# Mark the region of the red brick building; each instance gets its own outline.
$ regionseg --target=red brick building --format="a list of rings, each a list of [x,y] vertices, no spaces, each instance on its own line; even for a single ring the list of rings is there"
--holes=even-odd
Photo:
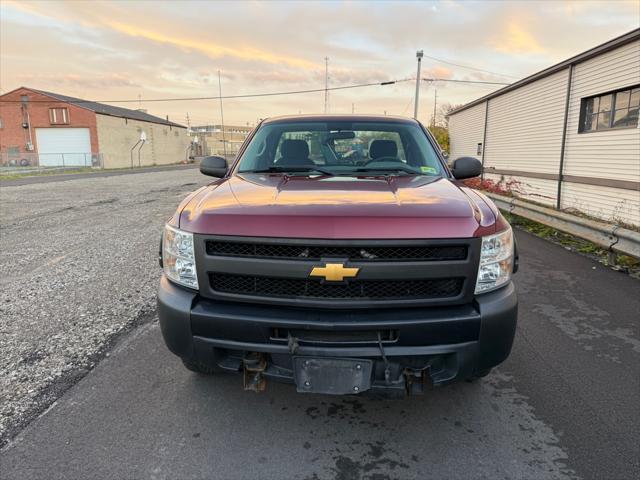
[[[106,168],[125,167],[133,163],[143,165],[176,163],[182,160],[189,141],[185,127],[139,110],[132,110],[24,87],[22,87],[0,96],[0,164],[14,166],[101,166]]]

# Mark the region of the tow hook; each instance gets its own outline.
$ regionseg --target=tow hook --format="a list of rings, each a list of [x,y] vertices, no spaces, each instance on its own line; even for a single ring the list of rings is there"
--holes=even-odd
[[[406,391],[408,395],[419,395],[424,394],[427,383],[427,369],[417,370],[409,369],[405,369],[404,373],[405,379]]]
[[[263,392],[266,388],[266,379],[263,375],[267,365],[265,355],[257,352],[251,352],[243,360],[243,377],[244,391],[249,390],[257,392]]]

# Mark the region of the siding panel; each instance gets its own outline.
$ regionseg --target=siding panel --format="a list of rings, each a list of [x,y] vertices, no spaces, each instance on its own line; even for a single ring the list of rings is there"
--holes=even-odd
[[[558,174],[568,74],[567,69],[490,100],[489,106],[485,160],[485,166],[506,170],[514,170],[541,173]],[[517,179],[523,182],[521,195],[525,197],[536,197],[537,201],[552,204],[556,196],[557,185],[553,181],[533,179]]]
[[[449,120],[450,144],[450,152],[449,157],[451,161],[463,156],[469,156],[481,159],[482,155],[477,155],[477,144],[483,142],[484,132],[485,108],[486,104],[483,103],[451,116]]]
[[[626,87],[640,83],[640,39],[577,65],[574,70],[570,101],[566,145],[564,174],[621,180],[640,181],[640,129],[622,129],[578,134],[581,99],[587,97]],[[602,211],[612,211],[606,204],[606,194],[599,199],[594,197],[588,200],[602,203]],[[563,199],[562,207],[576,205],[576,199]],[[580,190],[573,188],[571,192],[593,193],[592,191]],[[637,198],[640,193],[629,191]],[[586,205],[590,202],[585,201],[581,204]],[[592,207],[598,210],[598,204]]]
[[[574,65],[568,109],[564,169],[565,175],[640,182],[640,127],[578,134],[581,99],[640,84],[640,39]],[[524,172],[558,174],[565,108],[568,73],[566,69],[497,96],[490,98],[484,161],[486,167]],[[575,209],[607,221],[619,221],[640,226],[640,191],[563,182],[561,205],[562,209]],[[473,154],[484,127],[484,102],[450,116],[451,145],[460,148],[455,153]],[[526,199],[554,206],[558,182],[550,180],[505,176],[486,173],[485,178],[495,181],[514,182],[514,193]]]
[[[563,209],[568,210],[573,209],[610,222],[622,222],[638,226],[640,222],[640,193],[636,191],[605,187],[570,183],[563,183],[562,194]]]
[[[537,179],[506,175],[488,174],[487,172],[485,179],[491,180],[497,183],[502,182],[505,184],[510,183],[510,188],[514,194],[523,199],[546,205],[547,206],[555,207],[557,190],[557,182],[553,180]]]

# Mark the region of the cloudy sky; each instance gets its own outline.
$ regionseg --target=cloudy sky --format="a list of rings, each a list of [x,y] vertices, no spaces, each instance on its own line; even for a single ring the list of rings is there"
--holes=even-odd
[[[210,2],[117,1],[36,2],[0,0],[0,93],[22,85],[98,101],[141,98],[140,107],[184,124],[188,113],[192,124],[217,123],[220,119],[219,104],[214,101],[144,102],[148,99],[218,95],[217,70],[221,71],[223,95],[233,95],[324,88],[325,57],[329,57],[330,87],[415,77],[415,51],[422,48],[429,57],[423,60],[423,77],[512,82],[640,26],[640,1],[502,1],[366,2],[362,1]],[[378,86],[331,92],[329,106],[330,112],[382,113],[411,115],[415,83],[407,82],[389,86]],[[323,112],[324,93],[310,93],[297,95],[224,101],[226,123],[254,124],[258,118],[282,114]],[[429,121],[437,87],[439,103],[461,104],[491,92],[493,85],[423,84],[419,119]],[[120,105],[138,109],[139,103]]]

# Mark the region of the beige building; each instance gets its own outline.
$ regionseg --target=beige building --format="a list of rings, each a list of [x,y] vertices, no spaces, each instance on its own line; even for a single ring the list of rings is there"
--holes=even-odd
[[[120,168],[170,164],[186,161],[191,140],[187,134],[187,128],[175,124],[159,123],[106,115],[97,115],[98,144],[103,163],[105,168]]]
[[[640,107],[640,29],[637,29],[454,110],[449,114],[450,156],[451,160],[463,156],[474,156],[481,159],[484,167],[484,178],[496,182],[510,182],[513,193],[530,200],[564,210],[576,210],[604,220],[640,226],[640,127],[638,114]]]
[[[224,133],[221,125],[205,125],[203,126],[196,126],[191,128],[190,133],[194,140],[197,136],[197,146],[194,146],[194,151],[201,155],[218,155],[222,156],[226,152],[227,156],[235,156],[247,137],[253,130],[252,126],[224,125]]]

